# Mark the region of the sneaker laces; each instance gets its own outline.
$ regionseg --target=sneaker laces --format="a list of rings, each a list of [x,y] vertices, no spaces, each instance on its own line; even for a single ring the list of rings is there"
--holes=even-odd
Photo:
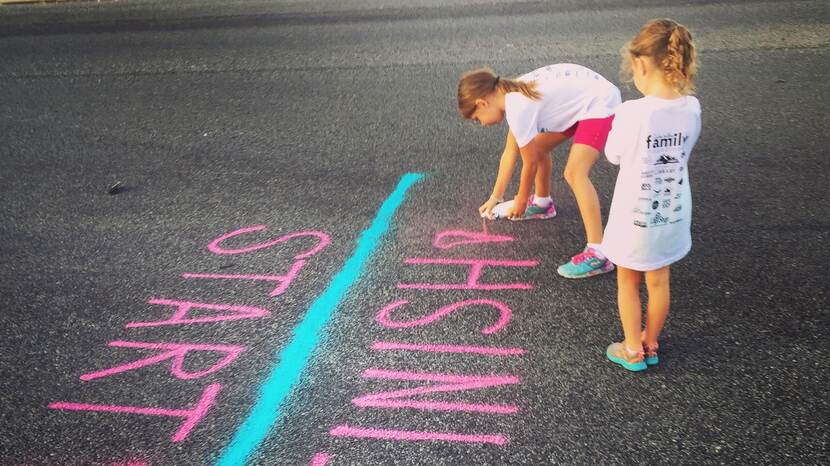
[[[592,252],[593,251],[586,250],[578,254],[572,258],[572,264],[577,265],[583,262],[584,262],[592,257],[595,257]]]

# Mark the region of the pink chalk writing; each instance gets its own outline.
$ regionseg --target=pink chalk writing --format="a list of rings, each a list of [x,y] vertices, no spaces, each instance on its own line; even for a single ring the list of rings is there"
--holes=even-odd
[[[268,310],[256,307],[206,303],[172,300],[155,298],[151,298],[148,302],[150,304],[177,307],[178,309],[169,319],[151,322],[136,322],[128,323],[125,328],[148,327],[197,323],[205,323],[263,317],[269,314]],[[228,313],[213,316],[184,318],[190,310],[195,308],[216,311],[224,311]]]
[[[407,321],[393,321],[390,317],[391,312],[401,306],[408,304],[408,300],[399,300],[389,304],[378,312],[376,316],[376,321],[380,324],[388,328],[406,328],[426,325],[442,318],[458,309],[469,306],[483,305],[487,305],[492,307],[499,311],[499,320],[494,324],[481,330],[482,334],[492,334],[497,332],[504,328],[510,320],[512,313],[511,309],[505,304],[498,301],[487,299],[472,299],[469,300],[457,302],[439,309],[431,314],[415,320]]]
[[[484,232],[473,232],[461,230],[448,230],[437,234],[432,244],[435,248],[442,249],[449,249],[460,245],[486,243],[491,242],[499,242],[512,241],[515,239],[511,236],[491,235]]]
[[[437,344],[420,344],[380,341],[376,341],[371,345],[371,349],[376,350],[398,350],[428,352],[443,353],[470,353],[491,356],[516,356],[525,354],[526,350],[519,348],[511,348],[463,345]]]
[[[236,230],[221,236],[217,238],[208,245],[208,250],[215,254],[227,255],[244,253],[266,248],[300,237],[316,237],[319,241],[316,246],[294,257],[296,259],[304,259],[316,254],[327,246],[331,241],[328,234],[318,231],[308,231],[292,233],[264,243],[255,244],[247,247],[236,249],[227,249],[220,246],[223,241],[242,234],[260,231],[267,229],[265,225],[257,225]]]
[[[183,418],[184,422],[171,438],[173,442],[183,441],[204,416],[208,410],[213,404],[217,395],[221,389],[221,384],[215,383],[206,387],[197,403],[190,409],[172,409],[124,406],[58,402],[52,403],[47,406],[51,409],[81,411],[108,412],[130,414],[178,417]]]
[[[466,265],[471,267],[466,283],[460,284],[442,284],[420,283],[408,284],[410,283],[399,283],[397,288],[410,289],[422,289],[445,290],[460,289],[471,290],[529,289],[533,288],[532,284],[522,283],[510,283],[482,284],[478,282],[483,268],[487,266],[514,267],[535,267],[539,261],[531,260],[520,261],[504,260],[472,259],[446,259],[410,258],[405,260],[405,264],[428,264],[451,265]]]
[[[182,277],[186,279],[196,278],[211,279],[226,279],[249,280],[256,280],[277,282],[278,286],[271,292],[270,296],[274,297],[279,295],[286,291],[289,286],[305,263],[305,260],[297,260],[286,275],[279,276],[271,275],[244,275],[222,274],[207,274],[183,273]]]
[[[109,346],[155,350],[165,351],[156,355],[104,370],[81,375],[80,379],[86,381],[97,379],[159,363],[172,358],[171,372],[177,379],[197,379],[217,371],[233,362],[245,348],[241,346],[193,344],[185,343],[161,343],[114,341],[109,343]],[[196,372],[188,372],[183,369],[185,357],[190,351],[202,351],[221,352],[226,354],[220,361],[207,369]]]
[[[460,402],[420,401],[408,399],[413,396],[442,392],[451,392],[476,389],[515,384],[519,384],[519,378],[514,376],[480,375],[465,375],[392,371],[377,369],[368,369],[362,373],[362,377],[399,380],[440,382],[434,385],[400,390],[376,393],[352,399],[354,405],[364,407],[391,408],[410,408],[428,410],[478,412],[497,414],[513,414],[519,411],[516,405],[466,403]]]
[[[320,452],[314,456],[308,466],[326,466],[330,458],[329,454],[324,452]]]
[[[441,441],[471,443],[485,443],[499,445],[504,445],[508,443],[508,438],[503,435],[464,434],[440,432],[420,431],[407,431],[352,427],[347,425],[341,425],[333,428],[329,433],[333,436],[377,439],[386,440],[413,441]]]

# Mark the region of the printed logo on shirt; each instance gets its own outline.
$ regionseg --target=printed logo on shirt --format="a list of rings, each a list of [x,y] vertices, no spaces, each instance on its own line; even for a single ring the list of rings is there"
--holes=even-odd
[[[659,206],[659,201],[657,201],[655,200],[652,204],[652,209],[657,209]]]
[[[683,206],[679,205],[673,209],[674,212],[678,212],[681,211],[682,207]]]
[[[651,221],[651,224],[656,226],[659,225],[665,225],[670,220],[666,217],[665,217],[658,212]]]
[[[647,226],[648,225],[644,222],[637,220],[636,219],[633,223],[634,225],[639,227],[646,228]]]
[[[659,165],[672,164],[679,163],[678,159],[675,157],[668,155],[665,154],[660,156],[654,164],[655,165]]]
[[[662,207],[665,208],[666,208],[670,207],[671,203],[671,201],[669,198],[668,200],[664,200],[662,203]]]
[[[680,222],[684,219],[681,218],[679,218],[675,220],[668,222],[671,224],[675,224]]]
[[[679,193],[675,195],[674,198],[675,199],[680,199],[681,197],[681,193]]]
[[[654,179],[654,183],[656,184],[660,184],[664,181],[660,178],[658,177]]]
[[[651,189],[651,185],[647,183],[645,183],[641,185],[641,190],[646,191],[650,190]]]
[[[669,177],[670,178],[666,178],[664,181],[668,183],[671,183],[675,181],[675,178]]]
[[[651,149],[660,148],[681,146],[688,138],[688,136],[682,136],[681,132],[659,136],[647,135],[646,141],[647,149]]]

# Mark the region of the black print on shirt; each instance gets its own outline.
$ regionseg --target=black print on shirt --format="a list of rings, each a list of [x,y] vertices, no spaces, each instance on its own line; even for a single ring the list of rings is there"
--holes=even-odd
[[[667,155],[665,155],[665,154],[660,156],[654,164],[655,165],[659,165],[672,164],[679,163],[678,158]]]
[[[667,223],[668,223],[669,219],[665,217],[658,212],[651,221],[652,226],[653,225],[663,225]]]
[[[683,136],[681,132],[675,133],[663,136],[657,136],[647,135],[646,142],[647,149],[682,146],[688,138],[688,136]]]

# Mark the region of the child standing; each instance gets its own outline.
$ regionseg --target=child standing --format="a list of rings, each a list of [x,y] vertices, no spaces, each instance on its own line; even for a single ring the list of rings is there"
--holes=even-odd
[[[623,342],[610,344],[606,352],[607,358],[633,372],[658,363],[658,339],[669,311],[670,293],[670,265],[685,256],[691,248],[690,226],[692,201],[687,163],[701,130],[699,101],[690,95],[694,90],[693,81],[697,66],[695,49],[690,32],[684,27],[669,19],[656,19],[648,22],[624,49],[622,71],[633,76],[634,85],[645,97],[625,102],[618,108],[605,150],[608,161],[620,166],[602,247],[604,254],[617,265],[619,312],[625,338]],[[642,313],[639,288],[644,277],[648,294],[645,331],[641,326]]]
[[[494,207],[501,202],[512,175],[517,158],[521,155],[522,165],[519,189],[512,203],[507,206],[507,217],[516,220],[553,217],[556,212],[550,195],[551,153],[554,148],[573,135],[573,140],[564,175],[576,198],[584,225],[587,241],[585,249],[559,268],[558,273],[569,278],[584,278],[613,270],[614,266],[601,252],[602,228],[599,199],[588,174],[604,148],[613,117],[613,110],[621,101],[618,88],[594,71],[576,64],[555,64],[538,69],[513,80],[499,77],[489,69],[479,69],[463,74],[458,86],[458,107],[462,117],[487,126],[499,124],[506,118],[509,129],[496,180],[491,196],[479,209],[482,216],[492,217]],[[530,195],[535,181],[535,195]]]

